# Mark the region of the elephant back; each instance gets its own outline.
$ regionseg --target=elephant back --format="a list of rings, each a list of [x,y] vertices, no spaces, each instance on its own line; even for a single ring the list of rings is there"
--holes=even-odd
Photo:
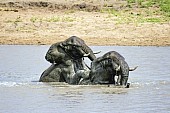
[[[110,58],[111,59],[118,64],[121,64],[119,63],[123,60],[125,60],[125,58],[117,52],[115,51],[111,51],[103,55],[103,58]]]

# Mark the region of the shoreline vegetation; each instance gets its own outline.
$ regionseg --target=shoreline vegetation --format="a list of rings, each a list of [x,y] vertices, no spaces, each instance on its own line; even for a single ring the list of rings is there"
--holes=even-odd
[[[59,0],[61,1],[55,0],[0,0],[0,45],[50,45],[57,42],[62,41],[69,37],[74,35],[79,37],[83,39],[88,45],[105,45],[128,46],[170,46],[170,0]]]

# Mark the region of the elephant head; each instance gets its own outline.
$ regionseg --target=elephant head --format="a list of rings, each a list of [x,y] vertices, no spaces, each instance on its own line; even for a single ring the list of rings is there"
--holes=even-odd
[[[98,58],[92,61],[91,66],[91,73],[90,71],[91,82],[94,84],[114,84],[116,83],[114,78],[115,78],[116,75],[118,70],[120,69],[118,68],[120,68],[118,64],[116,64],[111,58],[107,58],[99,57]]]
[[[59,45],[63,48],[64,48],[64,49],[66,52],[67,53],[73,58],[76,59],[84,57],[88,57],[92,62],[95,58],[96,60],[96,57],[91,49],[87,46],[83,40],[75,36],[71,36],[71,37],[67,39]]]
[[[94,76],[94,80],[98,81],[97,82],[102,79],[103,81],[105,77],[106,78],[108,78],[105,80],[110,81],[112,81],[115,76],[119,76],[118,77],[117,81],[116,81],[118,85],[126,86],[127,84],[128,79],[129,75],[129,71],[132,71],[136,69],[137,68],[131,69],[130,69],[126,61],[125,62],[125,58],[117,52],[115,51],[111,51],[105,54],[101,57],[98,58],[92,62],[93,66],[92,64],[92,76]],[[98,75],[99,70],[100,72]],[[105,68],[104,69],[104,70],[101,69]],[[109,81],[108,83],[110,83]]]
[[[60,46],[60,44],[61,42],[57,43],[56,43],[52,45],[49,49],[46,54],[45,59],[51,63],[54,63],[59,64],[65,62],[65,61],[67,58],[66,54]]]
[[[111,51],[103,55],[103,58],[111,58],[113,62],[114,62],[119,66],[116,71],[117,71],[117,77],[118,75],[117,84],[120,85],[126,86],[127,84],[128,79],[129,75],[129,71],[133,71],[139,66],[137,66],[134,68],[129,68],[129,66],[127,62],[126,62],[124,57],[117,52],[115,51]]]

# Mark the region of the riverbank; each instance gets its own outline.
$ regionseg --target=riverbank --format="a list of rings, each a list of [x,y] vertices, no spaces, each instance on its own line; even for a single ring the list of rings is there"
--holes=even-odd
[[[0,3],[0,44],[33,45],[42,45],[51,44],[57,42],[62,41],[69,37],[74,35],[79,37],[83,39],[89,45],[110,45],[133,46],[170,46],[170,23],[169,19],[157,13],[151,14],[153,9],[158,10],[156,7],[149,8],[149,12],[146,12],[147,9],[134,8],[132,9],[127,8],[127,4],[125,1],[121,0],[118,1],[110,0],[110,2],[104,2],[100,3],[94,0],[88,1],[83,1],[74,0],[74,2],[62,0],[60,1],[48,0],[48,2],[43,2],[43,0],[35,2],[35,0],[28,0],[26,3],[22,0],[16,2],[16,0],[1,0]]]

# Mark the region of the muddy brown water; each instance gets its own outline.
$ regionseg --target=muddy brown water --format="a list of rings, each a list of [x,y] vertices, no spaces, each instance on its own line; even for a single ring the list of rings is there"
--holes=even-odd
[[[138,69],[133,72],[130,72],[130,76],[128,82],[132,84],[129,89],[117,88],[113,86],[108,87],[104,85],[95,85],[93,86],[89,85],[85,86],[73,85],[68,85],[64,83],[41,83],[37,82],[41,74],[44,70],[51,65],[46,61],[45,62],[44,56],[50,46],[31,46],[1,45],[0,48],[0,113],[44,113],[111,113],[111,112],[118,113],[162,113],[166,113],[170,112],[170,54],[170,47],[148,47],[126,46],[90,46],[95,51],[102,51],[98,56],[100,56],[109,51],[114,50],[118,52],[123,55],[130,66],[131,67],[138,65]],[[87,64],[90,64],[90,60],[86,59]]]

